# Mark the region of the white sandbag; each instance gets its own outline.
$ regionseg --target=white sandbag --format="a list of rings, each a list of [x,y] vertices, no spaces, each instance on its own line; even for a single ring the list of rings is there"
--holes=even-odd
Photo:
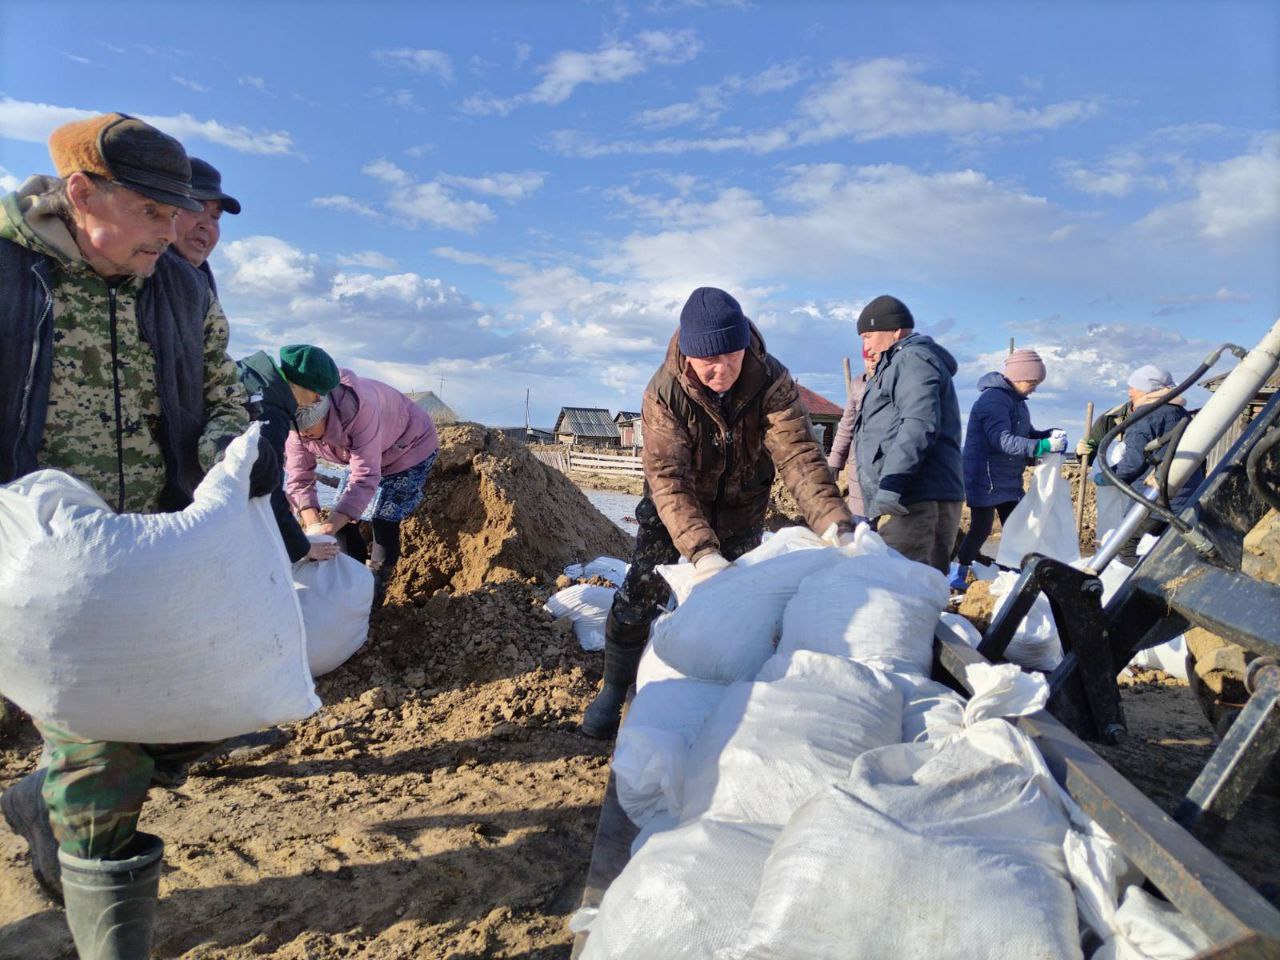
[[[607,616],[617,589],[589,584],[577,584],[556,592],[544,605],[545,609],[557,618],[568,616],[573,622],[575,635],[583,649],[589,651],[603,650],[605,643],[604,633]]]
[[[1036,598],[1026,617],[1018,627],[1004,654],[1006,660],[1034,670],[1051,671],[1061,662],[1063,655],[1061,644],[1052,615],[1052,609],[1046,596],[1040,594]],[[1014,587],[1019,577],[1018,573],[1004,570],[991,582],[990,595],[998,600],[993,610],[993,620],[1012,599]]]
[[[1078,560],[1080,556],[1069,484],[1061,475],[1062,455],[1050,454],[1044,458],[1034,471],[1032,486],[1002,526],[1001,538],[996,560],[1002,566],[1020,570],[1025,555],[1034,552],[1068,563]]]
[[[646,685],[660,680],[683,679],[685,675],[668,664],[657,654],[652,645],[648,644],[645,648],[639,663],[635,682],[637,693],[643,690]]]
[[[563,571],[564,575],[574,580],[600,576],[610,581],[616,586],[621,586],[630,565],[627,561],[613,557],[601,556],[586,564],[571,564],[565,567]]]
[[[308,664],[304,628],[289,561],[267,498],[248,498],[249,475],[255,458],[259,425],[253,423],[203,479],[189,508],[177,513],[116,515],[88,486],[58,471],[38,471],[0,488],[0,691],[38,720],[93,740],[157,743],[218,740],[307,716],[319,708]]]
[[[898,744],[863,754],[846,784],[827,787],[793,816],[772,849],[745,932],[737,945],[720,953],[718,960],[876,960],[927,956],[934,960],[969,960],[977,952],[987,958],[1081,958],[1075,902],[1061,846],[1069,824],[1055,786],[1031,742],[1003,720],[988,720],[939,745]]]
[[[709,960],[739,934],[749,911],[766,858],[779,831],[776,827],[700,820],[651,836],[607,889],[592,924],[581,960]]]
[[[314,678],[332,671],[349,659],[366,642],[374,587],[373,575],[367,566],[340,552],[332,560],[316,561],[302,560],[293,565],[293,579],[306,631],[306,645],[309,668]]]
[[[750,567],[771,559],[802,550],[831,549],[830,545],[804,526],[791,526],[774,533],[766,532],[760,545],[734,561],[734,567]],[[694,585],[695,573],[692,566],[682,559],[676,564],[658,566],[657,570],[670,588],[677,607],[686,601]]]
[[[619,803],[633,823],[640,827],[660,811],[679,813],[689,747],[728,688],[724,685],[686,678],[664,680],[648,684],[633,697],[617,736],[612,763]]]
[[[966,702],[959,694],[940,683],[913,674],[889,673],[888,678],[903,697],[902,742],[940,742],[962,730]]]
[[[1159,670],[1181,680],[1187,680],[1187,648],[1184,634],[1179,636],[1170,641],[1138,652],[1128,665],[1142,669]]]
[[[688,676],[715,682],[729,682],[753,678],[763,663],[773,654],[786,605],[805,577],[842,556],[835,548],[797,550],[751,565],[730,567],[697,586],[676,610],[657,619],[652,628],[651,642],[662,659]],[[668,568],[658,568],[665,577]]]
[[[902,696],[883,674],[848,659],[804,651],[772,659],[763,674],[777,679],[731,684],[688,751],[681,814],[684,821],[697,818],[782,825],[803,802],[826,785],[846,778],[854,760],[867,749],[899,741],[902,731]]]
[[[946,580],[939,571],[892,554],[886,549],[885,555],[844,557],[805,578],[785,610],[778,653],[808,650],[854,659],[888,670],[928,674],[931,665],[934,629],[950,595]]]
[[[660,812],[651,817],[639,831],[632,842],[631,849],[631,855],[633,858],[642,846],[654,835],[674,829],[680,825],[679,815],[669,812]]]
[[[940,615],[939,622],[940,627],[953,637],[976,649],[981,642],[982,636],[979,630],[966,618],[956,613],[945,612]]]
[[[1119,527],[1125,515],[1134,502],[1126,496],[1114,485],[1108,483],[1095,486],[1096,513],[1095,528],[1097,545],[1101,545],[1112,531]]]

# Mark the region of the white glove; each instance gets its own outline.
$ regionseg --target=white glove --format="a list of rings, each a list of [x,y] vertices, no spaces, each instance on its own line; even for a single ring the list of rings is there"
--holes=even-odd
[[[701,557],[692,564],[694,572],[691,584],[695,586],[709,579],[717,573],[732,565],[718,552],[712,552]]]
[[[832,546],[837,547],[843,547],[854,543],[855,539],[855,534],[851,531],[840,531],[837,523],[831,523],[821,535],[821,539]]]
[[[1049,453],[1065,453],[1068,443],[1067,436],[1064,430],[1055,428],[1051,431],[1049,439],[1050,443],[1049,448]]]

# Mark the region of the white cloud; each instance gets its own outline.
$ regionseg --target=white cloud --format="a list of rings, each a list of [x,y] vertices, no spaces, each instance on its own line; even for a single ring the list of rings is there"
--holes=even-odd
[[[16,190],[20,183],[19,179],[2,166],[0,166],[0,193],[8,193]]]
[[[379,159],[365,164],[362,168],[361,172],[394,186],[404,187],[409,185],[413,182],[411,176],[392,162],[385,159]]]
[[[404,88],[392,90],[380,87],[376,87],[372,89],[372,94],[390,106],[413,111],[420,112],[424,109],[418,104],[412,91]]]
[[[729,106],[734,95],[744,91],[757,96],[784,90],[798,82],[803,74],[798,64],[780,64],[768,67],[760,73],[747,78],[737,75],[727,76],[717,84],[700,87],[694,100],[671,104],[664,107],[647,109],[637,113],[631,118],[634,124],[651,129],[665,129],[695,122],[704,125],[714,124]]]
[[[374,51],[374,56],[379,62],[408,69],[418,73],[435,75],[447,83],[453,83],[454,73],[452,63],[448,54],[442,50],[428,49],[398,48],[399,49]]]
[[[646,72],[655,66],[677,64],[692,60],[700,50],[700,42],[692,31],[644,31],[629,41],[615,41],[591,52],[568,50],[558,52],[541,69],[542,79],[531,91],[508,98],[499,98],[484,94],[471,95],[462,102],[461,109],[467,113],[507,115],[516,108],[531,104],[554,106],[565,102],[580,85],[617,83]]]
[[[304,253],[279,238],[268,236],[252,236],[220,245],[218,251],[221,258],[230,264],[231,272],[221,286],[251,295],[265,296],[275,299],[303,291],[315,280],[318,257]]]
[[[490,173],[475,177],[443,175],[439,178],[442,183],[470,190],[477,193],[499,197],[510,201],[524,199],[538,190],[545,182],[546,174],[534,171],[507,173]]]
[[[292,136],[287,131],[255,132],[245,127],[227,125],[215,120],[198,120],[185,112],[174,116],[138,115],[144,120],[185,143],[191,140],[201,140],[218,144],[243,153],[266,155],[288,154],[294,152]],[[22,141],[44,143],[52,131],[63,124],[97,115],[98,111],[16,100],[6,97],[0,100],[0,137]]]
[[[378,211],[368,204],[346,195],[339,194],[313,198],[310,202],[311,206],[323,209],[329,209],[357,214],[364,217],[375,218],[379,216]]]
[[[961,136],[1052,129],[1086,118],[1096,112],[1098,104],[1086,101],[1071,101],[1042,107],[1023,107],[1010,97],[1002,95],[979,101],[953,89],[927,84],[918,79],[924,68],[897,58],[881,58],[868,61],[835,64],[830,79],[812,88],[801,101],[798,143],[819,143],[847,137],[862,141],[894,137],[929,135]]]
[[[1154,209],[1138,226],[1143,234],[1159,240],[1195,238],[1218,243],[1237,242],[1259,236],[1280,226],[1280,134],[1273,133],[1259,137],[1247,153],[1221,162],[1199,165],[1188,179],[1195,196]]]
[[[170,77],[174,82],[194,92],[201,93],[206,93],[210,91],[210,88],[196,81],[175,74]]]
[[[266,81],[262,77],[254,75],[245,75],[237,78],[237,83],[243,86],[247,86],[262,92],[267,92],[267,86]]]
[[[352,254],[342,254],[337,256],[336,262],[339,266],[358,267],[388,271],[398,269],[398,262],[392,258],[376,251],[363,251]]]
[[[62,51],[62,55],[72,61],[84,65],[96,65],[94,61],[88,58],[78,55],[70,53],[66,51]]]
[[[386,208],[415,225],[421,223],[472,233],[482,224],[494,219],[493,211],[487,205],[474,201],[459,200],[440,180],[420,184],[408,173],[387,159],[379,159],[368,163],[362,169],[363,173],[387,184],[393,188],[385,204]],[[506,189],[516,189],[511,184]]]

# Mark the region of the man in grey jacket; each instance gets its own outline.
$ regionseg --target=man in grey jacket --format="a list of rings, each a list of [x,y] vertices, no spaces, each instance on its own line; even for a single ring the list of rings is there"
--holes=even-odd
[[[913,316],[904,302],[884,294],[871,301],[860,314],[857,327],[865,353],[874,357],[874,370],[866,386],[854,430],[858,479],[868,517],[883,517],[878,530],[886,543],[907,557],[947,572],[958,529],[964,496],[959,407],[952,379],[958,367],[952,355],[929,337],[915,332]]]

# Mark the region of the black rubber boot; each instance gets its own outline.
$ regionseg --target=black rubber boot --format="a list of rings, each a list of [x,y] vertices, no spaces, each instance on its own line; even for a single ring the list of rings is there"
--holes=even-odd
[[[64,881],[66,916],[80,960],[147,960],[151,954],[162,856],[164,845],[160,838],[139,831],[135,838],[132,857],[116,860],[86,859],[59,852]]]
[[[63,895],[58,856],[58,846],[50,825],[49,812],[41,793],[46,773],[43,768],[18,781],[0,795],[0,810],[10,828],[28,842],[35,877],[42,890],[57,903],[63,903]]]
[[[581,730],[584,735],[596,739],[609,739],[617,732],[628,691],[635,681],[637,669],[647,640],[650,623],[632,624],[618,623],[611,610],[606,620],[604,680],[600,691],[584,713]]]

